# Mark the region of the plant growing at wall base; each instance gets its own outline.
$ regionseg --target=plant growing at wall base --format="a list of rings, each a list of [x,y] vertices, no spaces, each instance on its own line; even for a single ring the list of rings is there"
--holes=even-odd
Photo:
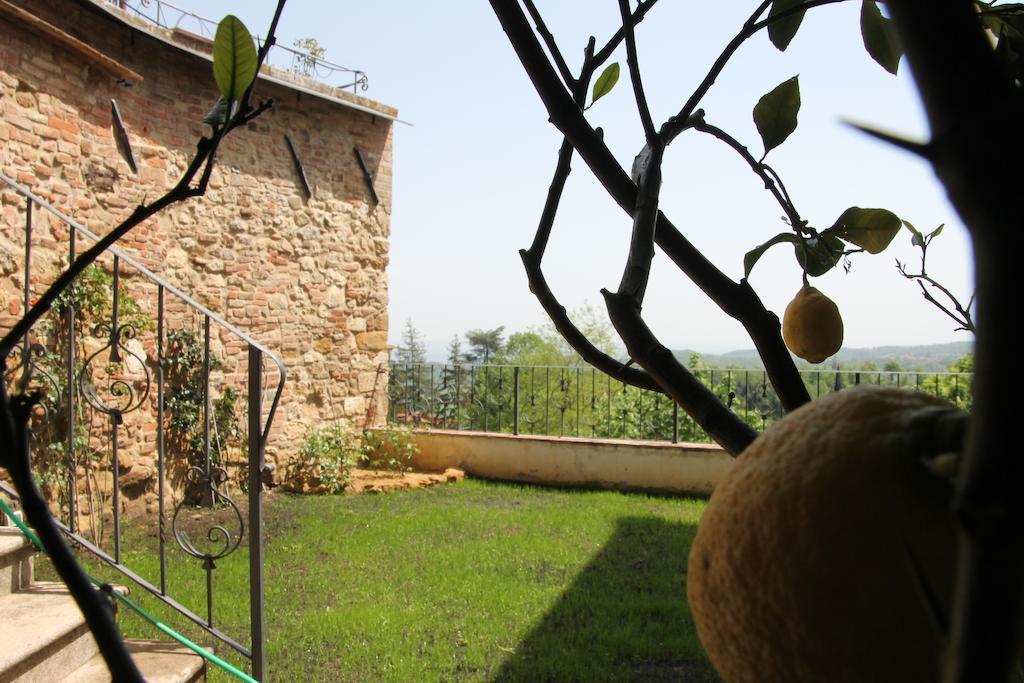
[[[0,375],[6,374],[12,352],[82,272],[96,261],[105,251],[137,226],[173,204],[204,195],[209,184],[218,148],[225,136],[256,118],[271,106],[270,100],[253,107],[251,100],[256,75],[275,39],[276,28],[286,0],[279,0],[266,38],[257,55],[248,31],[236,17],[228,17],[220,24],[213,46],[214,75],[221,93],[221,99],[206,118],[212,134],[197,141],[195,154],[173,188],[151,202],[138,204],[128,217],[75,259],[14,326],[0,340]],[[9,473],[20,498],[27,520],[35,529],[59,574],[82,611],[114,681],[143,681],[138,669],[126,650],[105,598],[95,591],[76,561],[51,516],[46,502],[33,479],[30,461],[30,420],[40,399],[38,394],[26,390],[10,393],[5,382],[0,382],[0,463]]]
[[[307,434],[296,459],[290,462],[286,474],[286,488],[299,492],[317,491],[335,494],[343,492],[349,485],[351,480],[351,470],[356,467],[362,455],[362,445],[359,435],[346,424],[339,423],[330,426],[312,429]]]
[[[285,478],[285,488],[302,493],[308,492],[337,494],[347,489],[351,483],[351,471],[357,467],[405,472],[411,468],[412,460],[418,452],[411,429],[405,426],[387,425],[358,432],[346,423],[341,422],[309,430],[296,458],[289,463]]]
[[[362,445],[360,459],[360,464],[371,469],[383,469],[403,472],[411,469],[412,462],[418,451],[412,431],[408,426],[400,425],[386,425],[381,427],[368,429],[362,434]]]

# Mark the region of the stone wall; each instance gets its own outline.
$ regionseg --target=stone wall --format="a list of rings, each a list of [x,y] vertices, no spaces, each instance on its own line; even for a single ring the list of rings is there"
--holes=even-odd
[[[282,356],[290,374],[268,446],[268,459],[282,466],[297,450],[309,425],[344,418],[356,425],[386,416],[387,355],[387,269],[391,194],[392,127],[395,109],[299,79],[293,84],[260,80],[255,97],[275,99],[273,108],[225,140],[206,196],[171,208],[138,228],[119,245],[138,261]],[[172,186],[188,163],[202,130],[201,120],[218,97],[209,60],[167,42],[188,38],[193,50],[209,47],[202,39],[138,26],[86,0],[13,0],[48,27],[0,10],[0,170],[100,235],[128,216],[136,204],[159,196]],[[20,294],[25,214],[23,199],[8,190],[0,193],[0,330],[8,329],[23,312]],[[52,280],[67,251],[67,228],[38,215],[34,231],[32,287],[35,296]],[[216,382],[243,384],[246,345],[214,325],[212,348],[224,361]],[[116,100],[139,164],[137,175],[119,154],[112,133],[111,98]],[[143,311],[156,315],[156,289],[128,273],[127,288]],[[168,305],[169,325],[196,328],[200,320],[173,301]],[[290,136],[314,194],[307,200],[284,138]],[[372,197],[352,147],[357,147],[376,176],[377,204]],[[153,428],[126,424],[129,440],[153,443]],[[152,332],[134,343],[153,361],[155,340]],[[143,76],[129,85],[117,82],[117,66]],[[113,62],[114,67],[78,48],[77,39]],[[54,39],[50,27],[66,32],[71,40]]]

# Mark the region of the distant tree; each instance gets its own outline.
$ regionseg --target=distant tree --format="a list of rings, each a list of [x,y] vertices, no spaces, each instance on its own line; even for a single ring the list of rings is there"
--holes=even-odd
[[[447,355],[446,364],[450,366],[455,366],[465,361],[465,356],[461,346],[461,341],[458,335],[453,335],[447,349]]]
[[[492,358],[493,362],[500,364],[529,367],[536,366],[562,366],[571,364],[572,358],[560,346],[537,331],[528,331],[512,333],[505,344]]]
[[[402,333],[402,343],[397,347],[395,361],[399,363],[408,364],[420,364],[426,362],[426,351],[421,334],[417,328],[412,323],[411,319],[407,319],[405,326]]]
[[[936,382],[935,393],[966,409],[970,409],[972,405],[972,390],[971,381],[961,376],[965,374],[974,375],[974,354],[966,354],[951,364],[946,370],[954,375],[937,377]]]
[[[555,365],[576,366],[587,365],[586,361],[577,353],[556,328],[551,321],[540,327],[531,327],[525,331],[511,334],[499,353],[491,359],[495,362],[510,365],[530,366],[545,365]],[[611,356],[620,356],[624,354],[613,327],[606,316],[598,309],[586,303],[583,306],[572,310],[570,314],[587,337],[600,351]]]
[[[970,372],[974,372],[974,353],[970,353],[963,356],[950,366],[950,371],[955,372],[962,372],[966,373]]]
[[[430,387],[425,384],[429,379],[424,367],[426,360],[425,346],[420,333],[408,318],[402,333],[401,343],[395,350],[394,360],[395,364],[391,371],[390,382],[390,397],[394,412],[403,414],[406,420],[421,421],[430,410],[426,400],[430,393]]]
[[[466,384],[466,369],[461,365],[466,359],[461,346],[461,341],[458,335],[453,335],[447,349],[447,356],[445,364],[441,369],[440,383],[437,389],[437,406],[435,412],[435,426],[443,428],[458,428],[462,411],[461,405],[464,385]]]
[[[625,351],[606,313],[588,303],[584,303],[581,307],[573,309],[568,313],[579,329],[596,349],[611,357],[625,358]],[[566,359],[566,364],[573,365],[585,364],[586,362],[580,355],[566,340],[550,320],[536,332],[546,341],[557,347]]]
[[[501,326],[489,330],[475,329],[466,332],[465,336],[470,348],[466,355],[467,361],[475,363],[487,363],[497,353],[501,350],[504,344],[503,334],[505,327]]]

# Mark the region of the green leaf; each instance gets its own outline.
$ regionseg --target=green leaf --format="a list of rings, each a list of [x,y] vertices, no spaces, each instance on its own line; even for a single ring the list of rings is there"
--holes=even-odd
[[[770,24],[767,28],[769,37],[774,46],[780,51],[785,51],[797,32],[806,11],[801,10],[781,20]],[[803,0],[774,0],[767,19],[771,20],[776,15],[800,5]]]
[[[743,260],[744,264],[744,277],[748,278],[754,266],[767,249],[777,244],[785,242],[798,243],[798,238],[794,233],[789,232],[778,234],[766,242],[756,247],[752,250],[746,253]]]
[[[914,226],[908,221],[904,220],[903,223],[912,234],[912,246],[924,246],[924,235]]]
[[[230,102],[239,101],[256,76],[257,64],[257,56],[252,37],[243,23],[234,15],[227,15],[218,25],[215,36],[213,50],[214,76],[221,94]]]
[[[618,81],[620,73],[620,67],[618,61],[606,67],[594,84],[592,91],[592,104],[602,97],[610,93]]]
[[[797,240],[794,244],[795,256],[802,269],[810,276],[817,277],[825,274],[837,264],[842,256],[845,246],[841,240],[833,236],[822,234],[820,238],[807,238],[801,241]]]
[[[900,218],[888,210],[877,208],[850,207],[842,213],[833,226],[823,233],[833,235],[864,249],[870,253],[877,254],[883,251],[895,237],[903,223]]]
[[[887,71],[894,75],[897,73],[899,62],[903,52],[902,47],[891,20],[884,18],[874,0],[863,0],[860,17],[862,36],[865,48],[871,57]]]
[[[944,224],[942,224],[928,235],[929,239],[933,239],[941,234],[944,228]]]
[[[761,98],[753,110],[753,119],[764,144],[765,156],[772,149],[782,144],[797,127],[797,117],[800,107],[800,97],[798,75],[781,84]]]

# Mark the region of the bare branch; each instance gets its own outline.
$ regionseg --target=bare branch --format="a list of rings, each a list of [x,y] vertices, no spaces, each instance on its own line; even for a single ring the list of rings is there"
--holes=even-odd
[[[683,124],[697,108],[703,98],[714,84],[719,76],[734,54],[745,41],[767,26],[814,7],[843,1],[845,0],[811,0],[763,20],[757,21],[770,3],[764,2],[752,13],[741,29],[722,51],[703,80],[675,116],[668,120],[662,128],[662,133],[667,141],[677,134],[672,130],[674,126]]]
[[[733,455],[739,455],[756,437],[756,432],[727,407],[721,401],[713,392],[697,379],[677,360],[672,352],[659,342],[642,319],[633,298],[603,291],[611,322],[625,343],[629,356],[645,369],[665,389],[666,393],[688,413],[716,442]]]
[[[762,179],[765,189],[769,191],[779,204],[793,228],[799,232],[806,223],[790,200],[776,173],[770,167],[754,158],[747,148],[727,132],[711,124],[706,123],[702,118],[698,119],[692,118],[689,127],[700,132],[710,135],[721,141],[736,152],[748,165],[752,171]]]
[[[928,301],[949,317],[955,321],[959,326],[958,330],[975,332],[974,325],[969,316],[964,314],[960,308],[959,304],[955,302],[955,306],[961,314],[958,315],[954,313],[941,303],[930,293],[925,285],[925,281],[934,286],[937,286],[930,278],[917,276],[907,276],[911,279],[916,279],[923,296]],[[952,297],[952,295],[940,288],[947,296]]]
[[[962,305],[957,297],[946,287],[927,274],[927,261],[928,249],[935,236],[934,233],[927,236],[922,236],[914,242],[920,250],[920,267],[918,273],[910,273],[905,265],[897,259],[896,263],[897,269],[904,278],[917,282],[925,299],[958,324],[960,330],[976,333],[976,329],[970,310],[974,300],[973,292],[966,307]],[[956,312],[951,311],[948,307],[936,299],[927,288],[925,283],[936,290],[948,299]]]
[[[629,7],[628,0],[619,0],[619,5],[623,26],[627,55],[627,64],[640,118],[648,145],[653,146],[658,142],[658,135],[653,122],[643,87],[638,61],[634,27]]]
[[[554,38],[532,0],[524,0],[524,3],[531,17],[534,21],[536,29],[544,41],[566,86],[573,90],[576,82]]]
[[[521,249],[520,254],[527,273],[531,291],[540,303],[556,329],[571,347],[586,362],[615,379],[629,385],[664,394],[662,387],[643,370],[622,363],[602,352],[574,325],[564,309],[550,289],[541,268],[540,259],[530,251]]]
[[[624,31],[621,27],[598,52],[596,52],[593,58],[594,70],[608,59],[624,38]],[[632,15],[632,27],[640,24],[647,13],[656,4],[658,0],[647,0],[649,1],[639,3],[637,9]]]
[[[976,329],[970,310],[971,302],[965,307],[960,303],[958,298],[946,287],[928,275],[925,266],[926,246],[921,246],[922,258],[921,271],[917,273],[910,273],[904,264],[897,260],[897,269],[903,277],[917,283],[924,298],[957,323],[960,329],[974,333]],[[955,313],[933,296],[926,286],[926,284],[937,290],[945,296],[953,307]],[[970,301],[973,302],[973,293]]]
[[[612,377],[627,384],[654,391],[661,391],[661,387],[641,370],[623,364],[599,350],[573,323],[551,289],[544,275],[541,264],[553,226],[566,181],[570,173],[573,148],[568,140],[563,140],[543,211],[530,249],[520,251],[531,290],[557,330],[571,347],[588,363]],[[593,74],[592,57],[595,42],[591,38],[585,51],[584,67],[579,79],[574,79],[574,98],[578,105],[583,102],[590,78]]]
[[[779,174],[769,165],[763,161],[760,161],[761,165],[765,172],[767,172],[775,182],[785,201],[788,205],[793,205],[793,202]]]
[[[743,324],[764,361],[770,379],[787,411],[809,402],[809,396],[790,355],[781,340],[779,317],[767,310],[747,282],[736,283],[724,275],[659,212],[655,236],[656,243],[682,271],[726,313]],[[637,189],[600,137],[588,123],[552,69],[518,5],[510,0],[491,0],[491,5],[546,107],[553,123],[570,141],[611,196],[631,216],[635,206]]]
[[[654,246],[656,229],[659,212],[658,208],[662,177],[663,148],[656,137],[652,145],[646,145],[638,157],[636,165],[640,167],[638,171],[638,186],[636,204],[633,214],[633,226],[627,261],[619,286],[618,294],[632,298],[638,310],[642,305],[655,251]]]
[[[661,387],[643,371],[622,363],[602,352],[573,324],[564,307],[555,296],[546,279],[541,264],[554,223],[566,181],[571,171],[572,144],[564,139],[559,151],[555,170],[533,242],[529,250],[520,250],[531,291],[542,307],[557,330],[571,347],[588,363],[612,377],[627,384],[653,391],[662,392]],[[574,98],[578,105],[583,102],[593,71],[591,64],[594,42],[591,38],[585,51],[584,65],[580,78],[575,80]]]

